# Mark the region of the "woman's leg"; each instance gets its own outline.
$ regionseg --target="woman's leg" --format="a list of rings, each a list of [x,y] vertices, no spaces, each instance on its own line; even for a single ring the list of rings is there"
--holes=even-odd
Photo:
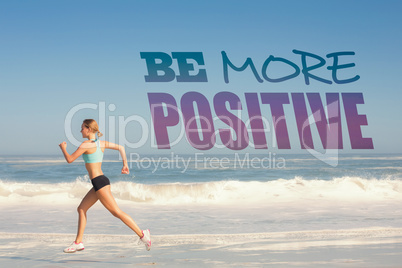
[[[86,213],[89,208],[97,202],[98,198],[94,188],[92,188],[86,195],[81,202],[77,209],[79,216],[78,223],[78,227],[77,234],[75,242],[78,243],[82,242],[84,232],[87,220],[87,218]]]
[[[122,221],[130,228],[140,237],[144,236],[143,235],[142,231],[131,217],[122,211],[118,206],[113,196],[112,197],[111,189],[110,185],[106,185],[97,191],[96,194],[101,203],[105,206],[105,208],[109,210],[114,216],[118,218]]]

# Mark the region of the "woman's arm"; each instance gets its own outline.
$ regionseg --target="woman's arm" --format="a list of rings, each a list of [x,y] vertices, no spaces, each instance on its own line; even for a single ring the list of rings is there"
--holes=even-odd
[[[59,144],[60,147],[66,160],[68,163],[72,163],[74,161],[80,156],[84,153],[85,153],[86,149],[81,145],[73,154],[69,155],[66,149],[67,145],[67,143],[65,142],[63,142]]]
[[[128,167],[126,155],[125,150],[123,146],[106,141],[105,142],[105,148],[109,149],[118,150],[120,153],[121,157],[123,161],[123,167],[121,173],[124,174],[129,174],[129,167]]]

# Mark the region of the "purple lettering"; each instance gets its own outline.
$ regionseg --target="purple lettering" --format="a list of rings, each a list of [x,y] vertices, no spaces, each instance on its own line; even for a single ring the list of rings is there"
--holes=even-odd
[[[245,93],[245,97],[247,105],[248,112],[250,123],[251,130],[253,138],[254,144],[255,149],[268,149],[263,123],[260,106],[257,93]]]
[[[190,144],[195,148],[201,150],[206,150],[210,149],[214,146],[215,142],[215,138],[213,120],[210,108],[209,103],[205,96],[200,93],[196,92],[189,92],[184,94],[181,100],[181,107],[183,115],[186,133],[187,138]],[[197,125],[197,120],[198,118],[201,126],[201,130],[202,138],[200,138],[199,133],[199,129]],[[196,103],[198,110],[198,116],[195,115],[194,103]]]
[[[286,121],[284,113],[283,104],[289,104],[289,98],[287,93],[261,93],[262,104],[270,104],[271,111],[272,115],[274,128],[278,145],[278,149],[291,149],[287,128]]]
[[[343,147],[342,133],[340,112],[340,108],[339,93],[327,93],[326,95],[327,103],[328,121],[319,93],[306,93],[313,115],[322,144],[324,149],[342,149]]]
[[[226,109],[226,102],[228,102],[231,110],[242,110],[242,106],[240,100],[237,95],[230,92],[221,92],[216,94],[214,98],[214,105],[215,111],[219,119],[230,127],[235,131],[236,135],[236,141],[233,140],[230,129],[219,129],[220,136],[223,144],[228,148],[234,150],[242,150],[248,146],[249,140],[247,130],[245,125],[242,120],[231,113]]]
[[[152,118],[154,126],[155,136],[158,148],[159,149],[170,149],[170,144],[167,129],[168,126],[176,126],[179,122],[179,116],[176,103],[174,97],[169,94],[165,93],[148,93],[149,104],[150,106]],[[165,116],[164,109],[165,106],[167,110],[167,114]]]
[[[305,100],[304,95],[303,93],[291,93],[296,121],[299,136],[300,144],[302,149],[314,149],[314,146],[311,132]]]
[[[373,143],[371,138],[364,138],[363,139],[360,126],[368,125],[366,115],[362,115],[358,114],[356,104],[364,104],[363,93],[342,93],[343,102],[346,118],[352,149],[374,149]]]

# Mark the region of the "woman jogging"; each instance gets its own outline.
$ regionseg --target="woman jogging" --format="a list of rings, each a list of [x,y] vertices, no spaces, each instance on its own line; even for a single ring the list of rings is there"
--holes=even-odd
[[[118,206],[111,192],[110,180],[103,174],[101,167],[105,148],[106,149],[118,150],[123,160],[122,174],[129,174],[129,170],[124,147],[107,141],[101,141],[96,138],[96,133],[100,138],[103,134],[99,131],[97,122],[92,119],[85,119],[81,127],[82,137],[89,139],[82,143],[74,153],[70,155],[66,149],[67,145],[65,141],[59,145],[67,162],[71,163],[82,155],[90,179],[93,187],[85,196],[78,207],[78,215],[79,215],[77,236],[74,242],[63,251],[67,253],[72,253],[85,249],[82,240],[87,220],[86,213],[90,207],[100,200],[104,207],[110,211],[113,215],[121,220],[139,236],[140,240],[144,243],[147,250],[150,250],[151,246],[150,232],[147,230],[142,231],[131,217],[122,211]]]

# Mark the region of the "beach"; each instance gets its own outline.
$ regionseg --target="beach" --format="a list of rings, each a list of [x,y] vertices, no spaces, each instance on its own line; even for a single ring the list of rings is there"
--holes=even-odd
[[[148,252],[141,246],[135,245],[133,236],[125,235],[85,235],[86,247],[83,251],[65,255],[61,250],[68,242],[74,239],[74,235],[21,233],[17,234],[0,233],[1,247],[0,247],[2,267],[109,267],[115,265],[119,267],[146,266],[171,267],[342,267],[400,267],[402,244],[402,228],[375,228],[371,229],[330,230],[295,232],[258,233],[221,235],[161,235],[153,236],[153,248]]]
[[[190,160],[185,172],[178,166],[168,165],[170,159],[165,159],[156,171],[154,167],[133,163],[130,175],[119,175],[120,163],[114,160],[104,160],[104,171],[110,176],[112,193],[122,210],[131,216],[142,229],[150,229],[153,243],[151,251],[146,251],[144,245],[136,245],[137,238],[130,229],[113,216],[98,202],[87,213],[88,220],[84,237],[85,250],[69,254],[63,253],[63,249],[70,245],[74,239],[77,226],[77,207],[91,185],[81,162],[68,165],[60,158],[24,156],[0,158],[1,177],[0,182],[0,267],[108,267],[112,266],[211,267],[400,267],[402,243],[402,189],[400,155],[387,155],[383,156],[344,156],[339,158],[339,166],[332,167],[316,159],[300,156],[287,156],[285,168],[250,168],[244,165],[240,167],[230,166],[226,167],[198,165]],[[166,169],[160,169],[164,162]]]
[[[371,216],[373,222],[375,217],[384,217],[380,210],[390,209],[384,204],[377,208],[362,205],[360,209],[354,209],[354,215],[362,219],[362,224],[354,223],[355,219],[347,220],[348,209],[345,204],[337,207],[344,212],[343,219],[334,216],[340,217],[339,211],[335,213],[335,204],[331,209],[326,205],[311,205],[310,209],[289,209],[285,211],[275,206],[248,205],[235,207],[227,205],[214,207],[205,205],[177,206],[144,205],[135,207],[124,202],[120,207],[135,219],[139,225],[150,229],[153,243],[151,251],[146,251],[143,244],[138,245],[136,236],[123,224],[109,213],[98,203],[88,211],[88,223],[84,240],[85,250],[69,254],[64,253],[63,249],[73,241],[77,218],[74,206],[61,205],[57,206],[36,205],[2,208],[3,213],[1,218],[2,226],[10,232],[0,232],[0,262],[2,267],[109,267],[115,265],[119,267],[145,266],[172,267],[369,267],[400,267],[402,244],[402,228],[390,227],[375,227],[363,222]],[[306,217],[311,219],[303,224]]]

